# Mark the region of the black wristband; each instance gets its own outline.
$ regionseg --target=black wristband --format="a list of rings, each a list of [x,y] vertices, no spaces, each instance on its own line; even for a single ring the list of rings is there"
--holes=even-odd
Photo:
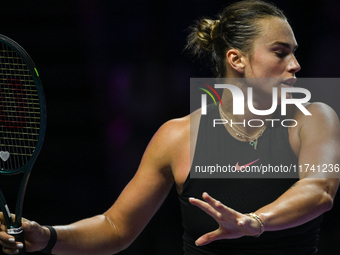
[[[52,254],[52,250],[54,247],[56,243],[57,239],[57,233],[56,231],[52,226],[44,225],[46,227],[50,230],[50,238],[47,245],[44,249],[39,252],[41,252],[49,254]]]

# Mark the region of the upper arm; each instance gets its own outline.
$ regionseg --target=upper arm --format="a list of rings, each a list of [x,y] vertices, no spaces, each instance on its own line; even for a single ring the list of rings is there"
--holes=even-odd
[[[174,182],[171,166],[173,160],[174,150],[180,138],[180,134],[181,122],[174,120],[166,123],[158,130],[150,142],[145,151],[138,169],[135,175],[122,192],[117,200],[114,204],[105,214],[114,224],[117,229],[121,243],[125,246],[131,243],[138,235],[161,205],[171,189]]]
[[[302,116],[302,112],[297,119],[301,124],[298,134],[300,141],[299,161],[300,171],[300,178],[305,180],[307,182],[323,186],[320,188],[327,190],[327,193],[333,198],[335,195],[338,185],[339,180],[340,156],[340,133],[339,120],[332,108],[322,103],[313,103],[307,107],[313,116]]]

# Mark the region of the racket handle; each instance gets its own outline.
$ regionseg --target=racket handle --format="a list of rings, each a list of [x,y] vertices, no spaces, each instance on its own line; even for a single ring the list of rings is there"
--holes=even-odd
[[[23,248],[21,249],[19,249],[19,253],[16,253],[20,255],[25,255],[27,254],[26,251],[25,243],[24,232],[22,228],[23,227],[18,227],[20,228],[14,228],[8,229],[8,234],[12,235],[15,239],[18,243],[19,242],[23,243]]]

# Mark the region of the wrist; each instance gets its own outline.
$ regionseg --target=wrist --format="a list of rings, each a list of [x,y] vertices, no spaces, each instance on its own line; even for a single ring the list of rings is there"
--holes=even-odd
[[[41,226],[42,228],[42,236],[40,240],[41,240],[40,245],[40,250],[44,249],[47,245],[50,239],[50,230],[45,226]]]
[[[259,237],[264,231],[264,224],[262,220],[259,215],[258,215],[254,213],[247,213],[249,214],[245,214],[253,219],[253,221],[254,225],[253,225],[256,230],[256,233],[252,235],[255,237]]]
[[[56,231],[53,227],[49,226],[42,226],[44,233],[43,242],[45,245],[43,249],[39,251],[48,254],[52,254],[52,250],[55,245],[55,244],[57,240],[57,235]]]

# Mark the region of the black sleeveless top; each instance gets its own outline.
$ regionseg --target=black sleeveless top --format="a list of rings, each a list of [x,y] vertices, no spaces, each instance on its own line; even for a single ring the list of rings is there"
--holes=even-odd
[[[182,192],[179,197],[182,215],[184,234],[183,238],[185,255],[205,254],[210,255],[223,254],[230,255],[257,254],[270,254],[305,255],[316,254],[318,238],[322,216],[296,227],[279,231],[265,232],[257,238],[247,236],[236,239],[228,239],[215,241],[205,246],[197,247],[194,242],[201,236],[218,228],[217,222],[210,216],[189,202],[189,196],[201,199],[204,191],[227,206],[242,213],[253,212],[275,200],[294,184],[298,179],[298,173],[295,178],[265,178],[260,179],[232,178],[192,178],[188,177],[184,184]],[[230,135],[223,125],[212,126],[213,119],[220,119],[218,108],[214,105],[208,105],[207,115],[202,115],[200,123],[192,167],[206,164],[207,160],[211,162],[227,162],[234,166],[238,161],[241,166],[260,158],[261,159],[252,165],[288,165],[293,164],[298,165],[298,161],[290,146],[288,136],[288,129],[279,125],[268,127],[259,139],[257,151],[246,142],[239,141]],[[209,150],[212,146],[218,150],[224,153],[214,153]]]

